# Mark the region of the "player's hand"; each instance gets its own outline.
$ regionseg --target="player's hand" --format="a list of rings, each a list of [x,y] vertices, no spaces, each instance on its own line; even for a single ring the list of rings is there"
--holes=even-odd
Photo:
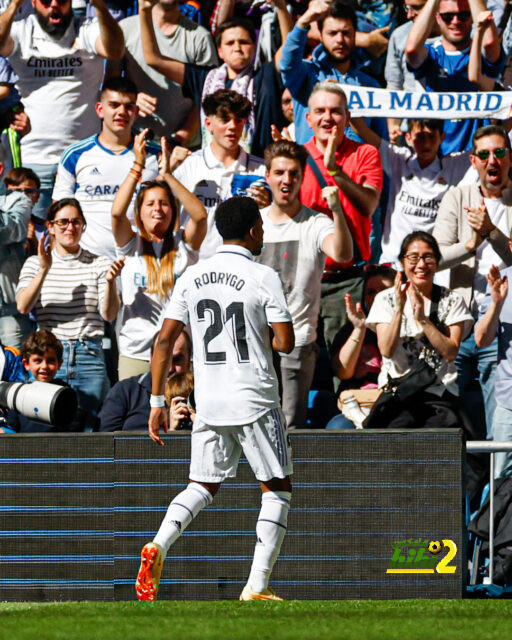
[[[257,202],[259,209],[264,208],[270,205],[270,196],[268,190],[264,186],[260,185],[248,187],[246,191],[248,196],[253,198]]]
[[[507,276],[502,277],[498,268],[499,267],[492,265],[489,273],[486,277],[489,287],[492,301],[498,305],[502,305],[506,298],[508,293],[508,280]]]
[[[158,100],[157,98],[143,92],[139,92],[137,95],[136,104],[138,108],[140,117],[146,117],[152,114],[156,111]]]
[[[39,240],[38,245],[38,255],[40,267],[43,271],[48,272],[51,267],[52,263],[51,244],[49,241],[49,235],[43,234]]]
[[[114,261],[111,265],[105,277],[107,282],[113,282],[120,274],[125,264],[125,258],[123,257]]]
[[[150,438],[157,443],[163,446],[165,444],[159,435],[161,425],[165,434],[169,431],[167,412],[166,407],[160,407],[158,408],[151,408],[148,423],[148,430]]]
[[[149,129],[146,128],[137,134],[134,139],[133,148],[134,153],[135,157],[135,162],[143,168],[145,166],[147,154],[147,142],[146,137],[148,133]]]
[[[11,128],[19,133],[20,137],[27,135],[31,130],[31,125],[30,120],[26,112],[20,111],[15,114],[13,120],[9,128]]]

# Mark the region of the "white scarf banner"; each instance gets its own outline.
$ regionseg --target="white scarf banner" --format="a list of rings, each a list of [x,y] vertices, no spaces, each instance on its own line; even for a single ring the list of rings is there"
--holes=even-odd
[[[493,118],[504,120],[512,117],[512,91],[502,92],[437,93],[431,92],[408,92],[341,84],[348,100],[348,107],[353,117],[384,117],[434,119],[446,119]]]

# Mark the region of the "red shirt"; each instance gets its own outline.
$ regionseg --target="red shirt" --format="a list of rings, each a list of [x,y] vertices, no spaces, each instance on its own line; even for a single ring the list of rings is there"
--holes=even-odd
[[[345,137],[336,152],[336,162],[345,173],[358,185],[369,185],[381,191],[383,184],[383,175],[381,159],[378,150],[372,145],[359,143]],[[353,238],[358,247],[363,260],[368,261],[370,257],[370,247],[369,238],[372,227],[371,218],[363,216],[340,190],[340,200],[346,215],[347,222]],[[332,219],[333,215],[321,193],[322,189],[309,165],[307,164],[300,193],[301,202],[306,206],[324,213]],[[317,148],[314,136],[305,146],[322,173],[328,186],[337,186],[334,177],[329,175],[323,161],[323,152]],[[325,269],[331,271],[354,265],[354,261],[347,263],[340,264],[327,257]]]

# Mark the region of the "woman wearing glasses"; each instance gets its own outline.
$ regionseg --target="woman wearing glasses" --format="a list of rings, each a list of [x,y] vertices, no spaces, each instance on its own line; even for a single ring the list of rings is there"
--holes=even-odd
[[[120,301],[117,293],[116,278],[122,271],[124,260],[118,260],[111,264],[107,258],[96,256],[81,248],[79,243],[86,224],[79,202],[73,198],[66,198],[52,204],[47,215],[47,226],[51,244],[45,233],[38,243],[38,255],[29,257],[24,264],[21,271],[16,296],[17,307],[20,313],[27,314],[35,310],[39,327],[51,330],[64,345],[63,364],[59,371],[59,378],[65,381],[77,391],[79,402],[78,427],[88,429],[94,428],[98,411],[109,387],[102,347],[102,338],[104,334],[104,321],[113,322],[119,309]]]
[[[390,378],[399,378],[423,361],[428,365],[427,376],[431,382],[412,397],[411,403],[397,404],[396,416],[385,427],[403,428],[412,427],[460,427],[461,417],[457,408],[457,371],[454,362],[462,339],[470,329],[473,319],[462,298],[456,292],[434,285],[433,281],[441,256],[437,242],[429,233],[417,231],[407,235],[402,243],[399,258],[405,274],[398,274],[393,287],[377,294],[368,316],[367,325],[376,331],[378,344],[383,360],[378,382],[380,387],[384,387]]]

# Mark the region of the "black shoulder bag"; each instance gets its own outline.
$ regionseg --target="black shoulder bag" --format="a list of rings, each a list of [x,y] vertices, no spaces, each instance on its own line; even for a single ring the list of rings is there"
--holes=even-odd
[[[368,429],[385,428],[400,412],[404,405],[409,404],[426,389],[435,383],[437,379],[435,371],[428,364],[425,360],[419,360],[413,364],[408,373],[402,376],[394,378],[389,377],[382,393],[374,404],[370,413],[363,423],[363,428]],[[437,313],[441,290],[439,286],[433,285],[430,314],[429,319],[440,329]]]

